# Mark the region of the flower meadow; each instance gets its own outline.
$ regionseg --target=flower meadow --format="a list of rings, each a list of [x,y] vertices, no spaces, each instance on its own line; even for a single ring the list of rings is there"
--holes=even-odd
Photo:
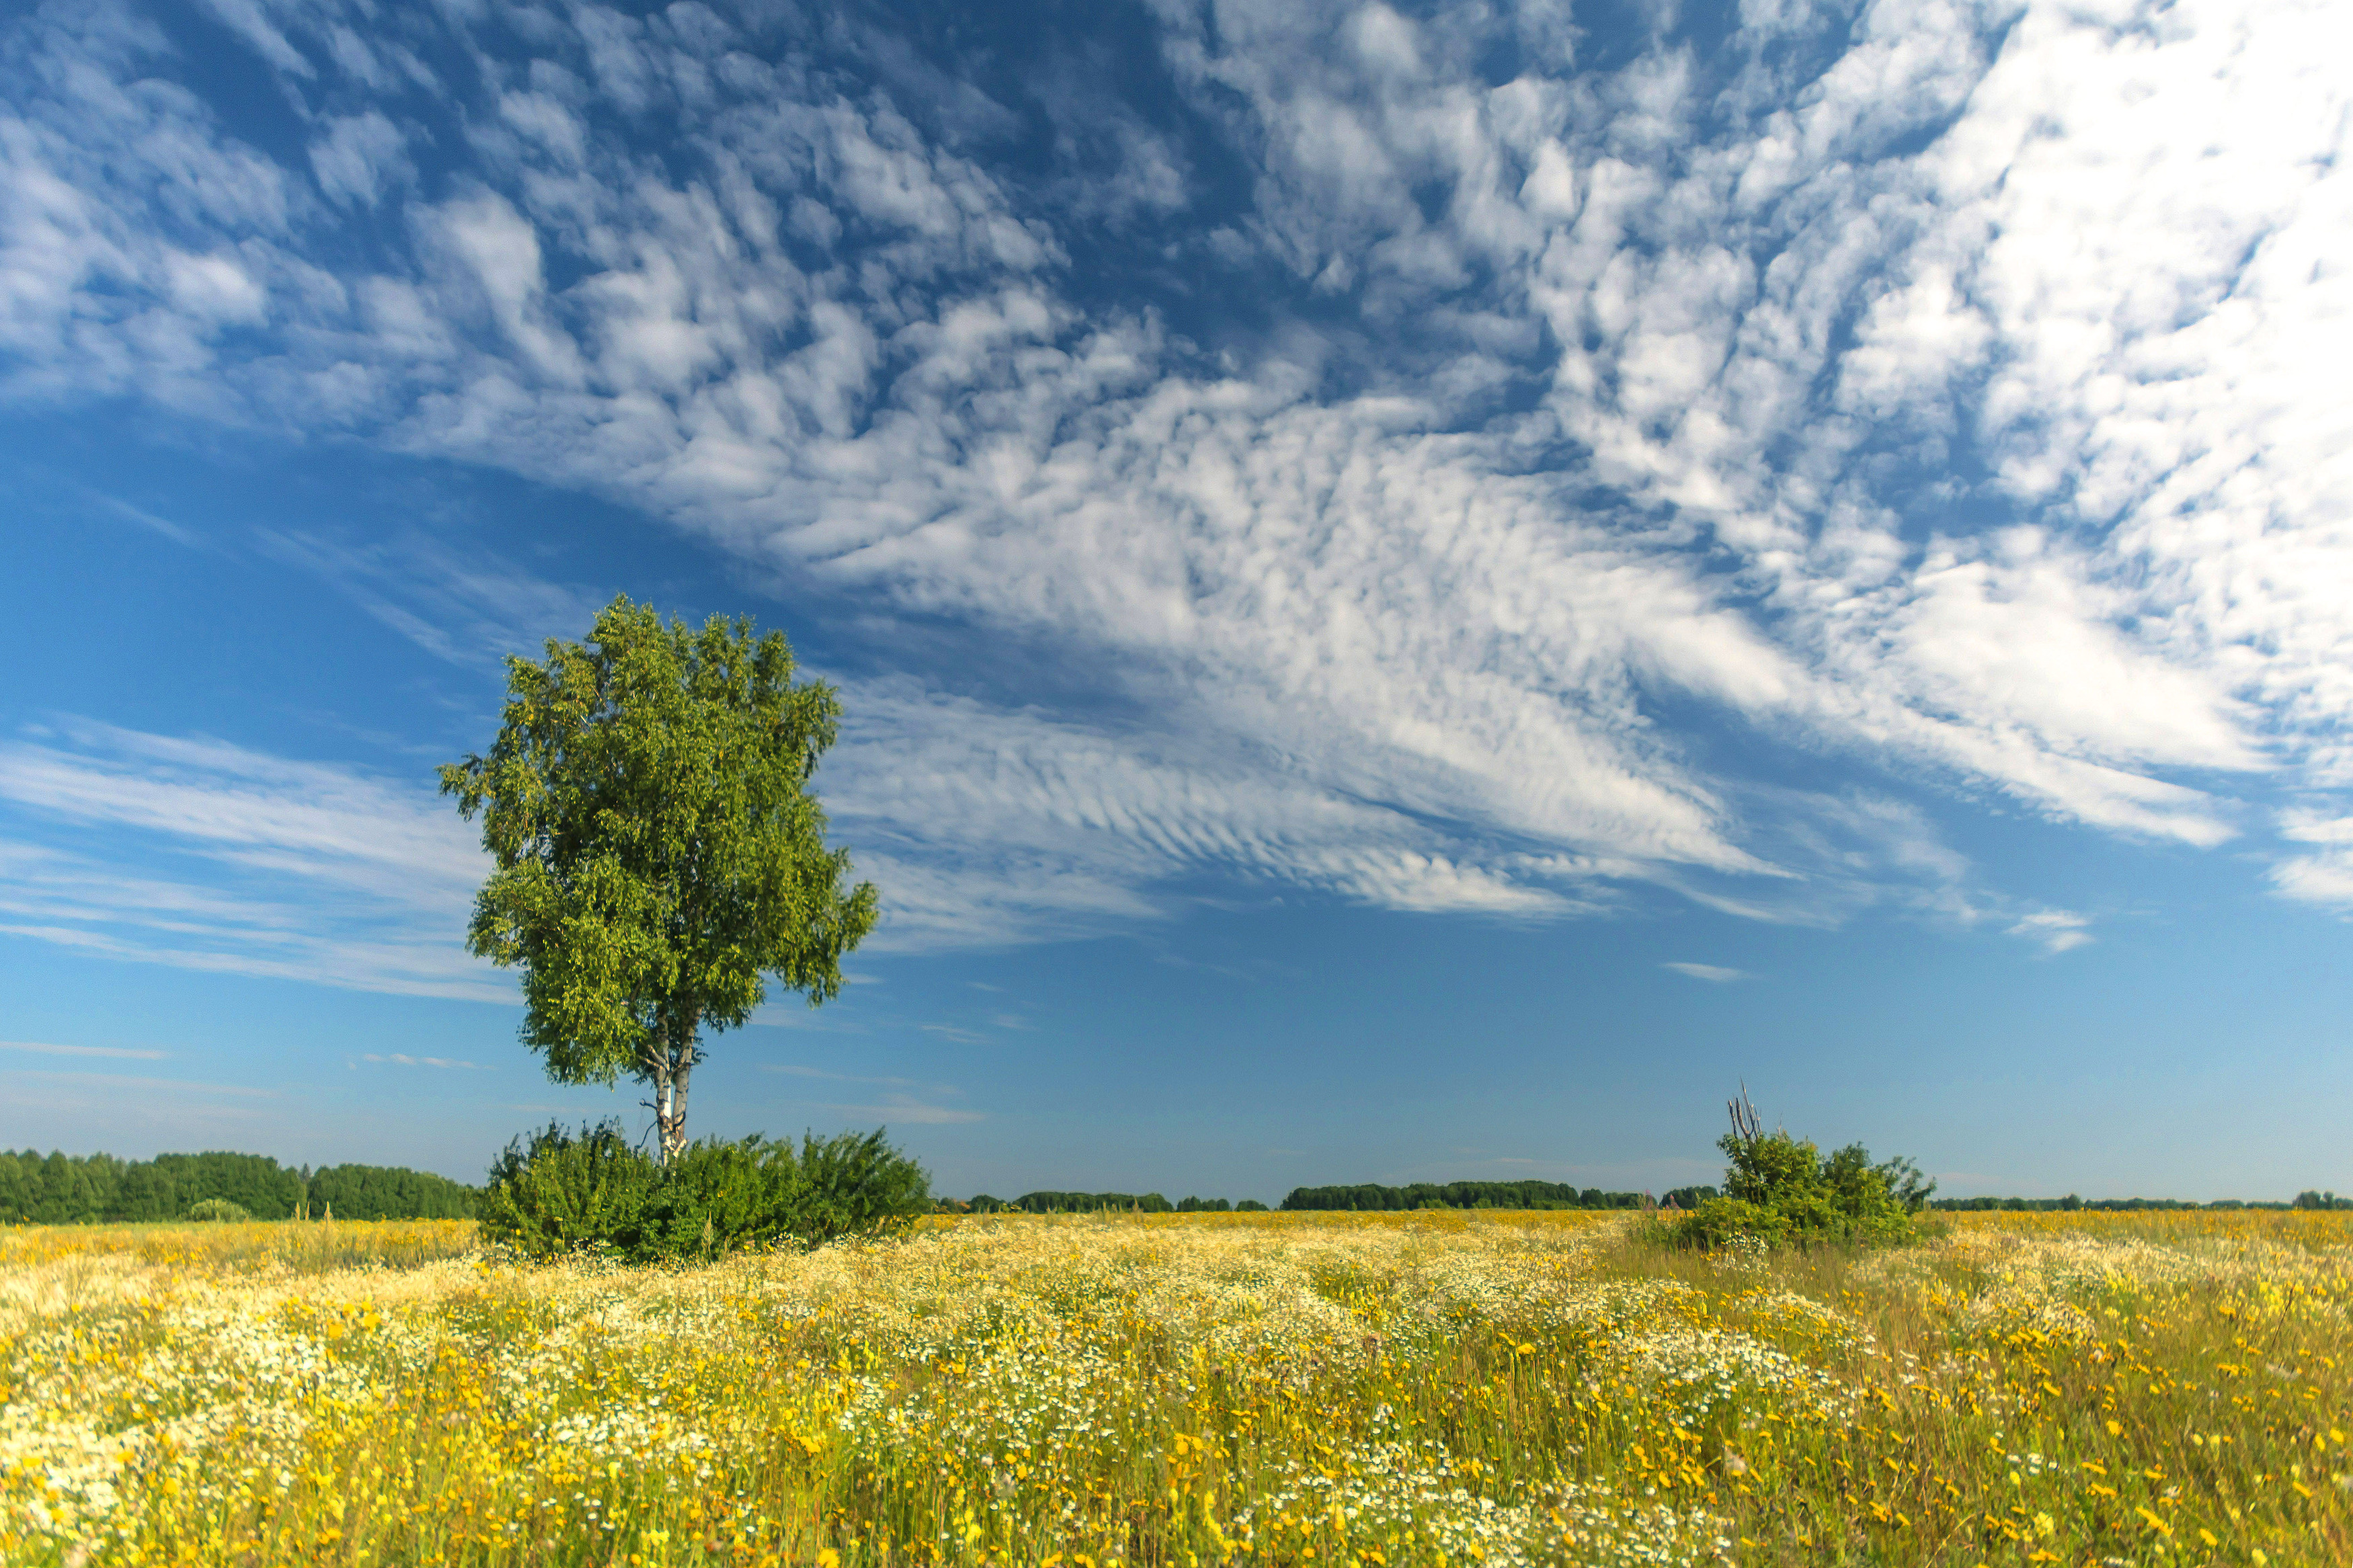
[[[0,1230],[0,1560],[11,1564],[988,1564],[1081,1568],[1221,1564],[2152,1563],[2341,1564],[2353,1560],[2347,1317],[2353,1305],[2353,1216],[2331,1214],[1970,1215],[1934,1239],[1894,1251],[1664,1251],[1621,1214],[1016,1215],[928,1222],[903,1240],[746,1257],[698,1269],[520,1265],[480,1250],[468,1222]]]

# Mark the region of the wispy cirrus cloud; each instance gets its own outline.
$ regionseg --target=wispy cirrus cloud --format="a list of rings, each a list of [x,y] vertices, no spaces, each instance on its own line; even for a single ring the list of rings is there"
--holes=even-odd
[[[891,1076],[849,1074],[797,1064],[762,1063],[759,1070],[802,1079],[830,1083],[870,1085],[886,1091],[873,1103],[800,1102],[812,1109],[832,1111],[849,1117],[913,1125],[967,1124],[987,1120],[987,1112],[941,1102],[963,1098],[964,1091],[953,1085]]]
[[[204,1139],[235,1140],[245,1144],[284,1126],[290,1106],[300,1100],[266,1088],[129,1074],[31,1070],[10,1066],[0,1068],[0,1144],[120,1151],[200,1147]]]
[[[186,86],[165,35],[133,6],[47,8],[10,24],[0,157],[0,344],[9,396],[38,401],[126,393],[202,418],[358,437],[613,495],[866,609],[1037,644],[1089,679],[1068,703],[928,668],[864,683],[826,782],[835,814],[894,900],[881,942],[917,946],[1034,940],[1165,914],[1171,885],[1208,869],[1394,908],[1525,920],[1609,910],[1651,887],[1763,919],[1838,919],[1875,903],[1996,922],[2053,951],[2090,938],[1982,891],[1877,830],[1863,861],[1819,848],[1870,836],[1850,796],[1778,797],[1694,737],[1726,726],[1918,791],[1979,790],[2123,837],[2214,847],[2259,823],[2240,795],[2341,788],[2353,692],[2353,415],[2332,391],[2353,339],[2353,279],[2327,262],[2353,207],[2338,8],[2300,0],[2187,0],[2162,12],[1908,1],[1754,14],[1705,59],[1660,39],[1584,67],[1550,11],[1226,2],[1154,12],[1158,69],[1182,127],[1067,82],[1051,48],[1027,78],[888,47],[889,16],[832,30],[727,7],[625,19],[598,7],[407,13],[356,27],[337,5],[241,7],[231,26],[290,103],[308,145],[283,160]],[[436,652],[471,657],[512,595],[491,568],[289,539],[280,545]],[[1027,164],[1003,150],[1033,100],[1099,128]],[[2282,892],[2334,900],[2334,851],[2279,851]],[[103,808],[137,819],[140,787],[117,778]],[[354,858],[248,845],[316,868]]]
[[[2008,928],[2008,933],[2035,942],[2049,955],[2056,955],[2096,941],[2087,929],[2091,922],[2086,916],[2066,910],[2046,910],[2025,914]]]
[[[45,1083],[102,1089],[142,1090],[269,1099],[277,1098],[281,1091],[265,1087],[225,1084],[124,1074],[46,1070],[11,1068],[5,1070],[10,1078],[36,1080]]]
[[[13,1041],[0,1041],[0,1050],[58,1056],[128,1058],[154,1060],[165,1058],[169,1053],[149,1048],[100,1047]]]
[[[1691,962],[1669,962],[1662,964],[1662,968],[1699,980],[1715,984],[1725,984],[1754,977],[1750,973],[1737,968]]]
[[[757,1070],[791,1077],[830,1082],[871,1084],[902,1090],[921,1090],[935,1096],[954,1096],[963,1092],[953,1086],[900,1077],[842,1073],[800,1064],[762,1063]]]
[[[947,1125],[974,1123],[988,1120],[987,1111],[933,1104],[909,1097],[887,1096],[873,1103],[807,1102],[811,1108],[836,1112],[849,1118],[909,1125]]]
[[[463,926],[483,865],[472,834],[428,791],[390,784],[343,767],[289,761],[216,741],[158,736],[82,721],[61,721],[0,745],[0,802],[13,820],[14,840],[0,840],[0,930],[90,953],[203,971],[313,981],[363,990],[506,1002],[512,989],[462,951]]]

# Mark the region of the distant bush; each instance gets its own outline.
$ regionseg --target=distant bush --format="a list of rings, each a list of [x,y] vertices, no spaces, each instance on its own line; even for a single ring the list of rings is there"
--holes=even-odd
[[[1261,1213],[1270,1212],[1267,1205],[1261,1202],[1252,1199],[1246,1199],[1236,1202],[1235,1212],[1253,1212]]]
[[[1733,1129],[1718,1144],[1730,1159],[1722,1194],[1702,1198],[1688,1214],[1658,1223],[1656,1235],[1673,1245],[1719,1250],[1741,1237],[1754,1237],[1768,1246],[1840,1242],[1871,1245],[1898,1245],[1918,1235],[1919,1216],[1936,1185],[1903,1157],[1874,1163],[1862,1144],[1850,1144],[1824,1158],[1815,1144],[1779,1131],[1767,1134],[1745,1096],[1731,1104]]]
[[[882,1132],[805,1138],[797,1153],[790,1142],[755,1135],[735,1142],[708,1140],[691,1144],[665,1167],[630,1145],[617,1123],[608,1123],[573,1133],[557,1124],[511,1144],[492,1166],[480,1208],[482,1237],[535,1259],[595,1251],[633,1261],[705,1261],[744,1251],[896,1233],[934,1207],[927,1177],[917,1163],[887,1144]]]
[[[190,1221],[206,1222],[246,1222],[253,1217],[249,1211],[236,1203],[221,1198],[208,1198],[200,1200],[190,1206],[186,1216]]]

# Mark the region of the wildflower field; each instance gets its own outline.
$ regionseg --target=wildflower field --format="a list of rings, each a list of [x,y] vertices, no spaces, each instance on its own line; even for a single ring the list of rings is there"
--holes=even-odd
[[[1411,1214],[969,1218],[929,1224],[903,1241],[751,1258],[694,1270],[517,1267],[480,1254],[467,1222],[0,1231],[0,1560],[11,1564],[1023,1564],[1901,1563],[2345,1563],[2353,1560],[2347,1318],[2353,1302],[2353,1216],[2318,1213],[1965,1216],[1940,1238],[1894,1252],[1672,1254],[1641,1243],[1622,1215]]]

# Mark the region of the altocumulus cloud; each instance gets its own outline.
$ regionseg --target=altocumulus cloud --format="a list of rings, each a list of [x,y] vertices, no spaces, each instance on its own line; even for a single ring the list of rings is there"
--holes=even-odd
[[[2284,896],[2353,903],[2336,793],[2353,780],[2353,407],[2336,390],[2353,349],[2346,9],[2296,0],[1760,7],[1704,51],[1640,7],[1618,37],[1581,34],[1561,8],[1235,3],[1140,7],[1124,76],[1084,68],[1085,41],[934,58],[913,21],[881,11],[818,25],[750,5],[406,8],[262,0],[207,11],[272,81],[290,122],[212,98],[153,13],[121,4],[48,5],[8,24],[0,53],[0,344],[7,397],[43,405],[126,395],[199,420],[353,437],[596,490],[849,601],[1043,647],[1101,687],[1081,709],[882,676],[856,689],[828,799],[895,903],[891,942],[1023,941],[1163,912],[1171,881],[1207,869],[1394,907],[1532,920],[1611,908],[1647,884],[1765,918],[1828,920],[1873,901],[1990,921],[2053,952],[2086,939],[2080,919],[2010,908],[1891,799],[1778,792],[1709,759],[1669,710],[2122,835],[2203,847],[2261,834]],[[115,738],[93,755],[21,744],[5,787],[21,801],[79,772],[162,829],[176,768],[269,789],[264,761]],[[180,814],[201,854],[396,898],[332,827],[289,845]],[[95,869],[47,864],[19,928],[159,952],[177,889],[146,889],[136,932],[82,919]],[[403,989],[480,986],[404,949],[335,938],[299,961]],[[391,619],[383,562],[318,559]],[[259,897],[206,915],[299,947]],[[437,901],[467,879],[461,847],[431,840]]]

